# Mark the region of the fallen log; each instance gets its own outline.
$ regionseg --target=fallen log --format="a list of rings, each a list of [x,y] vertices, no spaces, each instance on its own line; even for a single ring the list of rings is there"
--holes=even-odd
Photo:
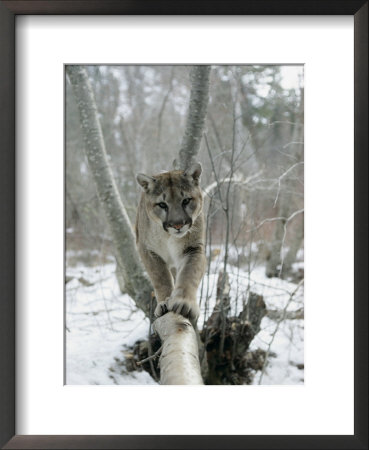
[[[160,384],[167,385],[199,385],[204,384],[201,376],[201,372],[199,360],[198,343],[196,333],[189,320],[180,315],[170,312],[155,320],[153,327],[158,334],[162,343],[162,349],[159,361],[160,369]]]

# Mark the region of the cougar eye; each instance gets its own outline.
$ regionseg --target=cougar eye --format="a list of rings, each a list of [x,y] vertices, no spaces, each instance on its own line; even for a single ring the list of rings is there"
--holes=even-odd
[[[184,199],[182,203],[184,207],[185,206],[189,204],[189,202],[193,199],[191,198],[187,198],[185,199]]]
[[[168,207],[166,203],[162,202],[161,202],[156,205],[163,209],[167,209]]]

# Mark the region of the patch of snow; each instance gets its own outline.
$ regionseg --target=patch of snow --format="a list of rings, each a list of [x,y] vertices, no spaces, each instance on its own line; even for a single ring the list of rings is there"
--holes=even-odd
[[[300,248],[297,253],[296,255],[296,259],[299,261],[303,261],[304,259],[304,248]]]
[[[137,309],[131,298],[127,295],[121,295],[115,275],[115,264],[109,264],[98,267],[86,267],[68,268],[66,276],[75,277],[67,284],[66,295],[66,384],[115,384],[117,379],[120,384],[150,384],[148,377],[155,383],[147,373],[139,372],[132,373],[125,376],[114,374],[115,382],[109,370],[115,358],[120,356],[123,345],[131,346],[138,340],[147,338],[149,326],[149,322],[141,310]],[[83,285],[79,280],[81,277],[88,282],[90,286]]]

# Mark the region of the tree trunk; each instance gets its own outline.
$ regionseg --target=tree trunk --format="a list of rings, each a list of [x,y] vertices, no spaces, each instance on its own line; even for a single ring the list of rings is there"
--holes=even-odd
[[[304,237],[304,214],[302,214],[302,223],[297,225],[295,234],[291,242],[287,253],[283,261],[282,274],[287,274],[291,272],[293,263],[296,262],[297,257],[297,253],[301,247]]]
[[[203,132],[205,121],[209,97],[209,88],[210,66],[206,66],[194,66],[191,71],[191,90],[186,127],[179,154],[179,159],[178,163],[180,168],[184,170],[189,167],[194,160],[199,150]]]
[[[285,219],[280,220],[276,221],[273,236],[272,241],[270,245],[270,255],[266,265],[266,276],[270,278],[273,277],[278,277],[280,273],[280,266],[282,262],[281,254],[283,243],[283,239],[285,232],[285,224],[287,219],[290,206],[287,199],[284,194],[281,198],[278,210],[276,215],[280,217],[285,217]]]
[[[160,366],[160,383],[166,385],[196,385],[203,384],[198,353],[198,343],[195,331],[189,320],[180,315],[170,312],[157,319],[154,323],[154,330],[158,333],[162,343],[162,350],[159,362]]]
[[[208,372],[205,378],[207,384],[215,385],[222,384],[251,384],[254,370],[260,370],[264,363],[265,352],[259,350],[252,352],[248,351],[250,344],[260,329],[261,321],[266,312],[266,306],[262,296],[250,292],[244,308],[238,316],[228,316],[222,317],[222,312],[219,306],[222,302],[229,306],[229,297],[230,285],[226,286],[226,290],[221,288],[223,276],[220,272],[217,287],[217,299],[215,307],[202,332],[202,337],[205,342],[208,365]],[[222,342],[223,351],[219,350]]]
[[[74,92],[79,111],[81,127],[85,145],[85,151],[89,166],[94,179],[99,199],[103,207],[110,229],[115,248],[115,252],[118,268],[123,277],[126,291],[135,301],[138,307],[144,311],[147,316],[149,316],[153,290],[150,282],[146,277],[135,246],[135,241],[132,227],[125,208],[120,197],[111,169],[109,165],[93,92],[85,69],[80,66],[68,65],[66,70]]]

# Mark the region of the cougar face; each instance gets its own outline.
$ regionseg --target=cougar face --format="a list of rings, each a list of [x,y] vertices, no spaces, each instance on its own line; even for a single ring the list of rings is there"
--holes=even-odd
[[[152,177],[141,174],[137,175],[137,180],[144,190],[145,196],[146,209],[150,219],[159,224],[169,235],[181,238],[190,230],[195,220],[202,210],[202,197],[201,190],[199,186],[199,179],[201,172],[201,164],[196,164],[185,172],[176,170],[160,174]]]

